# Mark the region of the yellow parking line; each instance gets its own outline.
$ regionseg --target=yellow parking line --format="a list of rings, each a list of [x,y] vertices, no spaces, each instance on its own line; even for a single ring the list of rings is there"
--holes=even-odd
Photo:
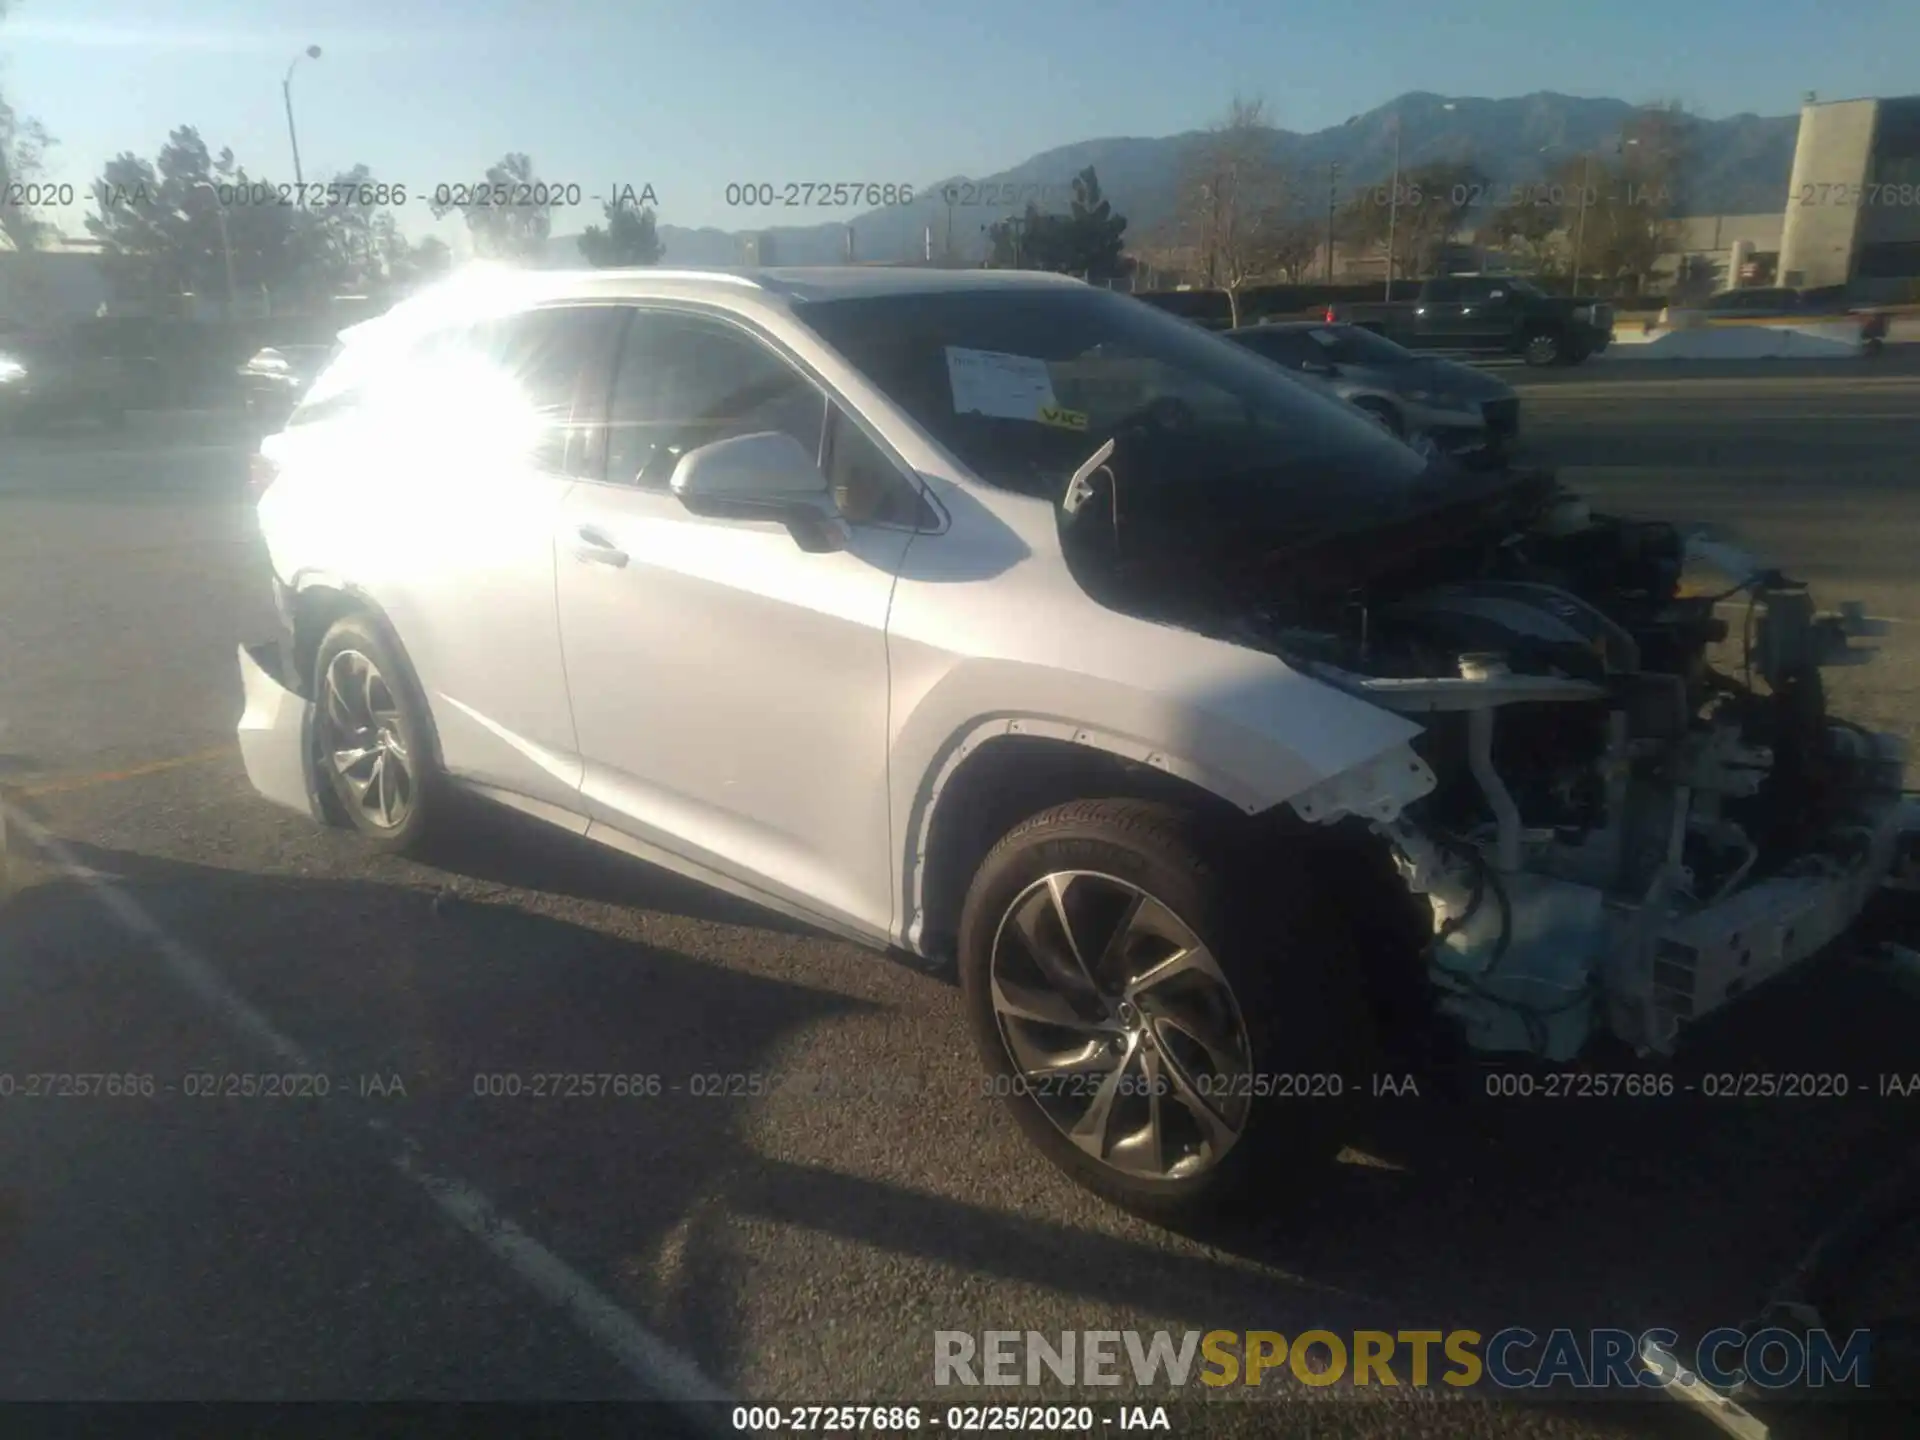
[[[55,776],[22,784],[10,783],[6,787],[11,793],[25,797],[36,797],[82,790],[159,773],[232,755],[234,751],[231,745],[159,760],[120,769],[65,776]]]

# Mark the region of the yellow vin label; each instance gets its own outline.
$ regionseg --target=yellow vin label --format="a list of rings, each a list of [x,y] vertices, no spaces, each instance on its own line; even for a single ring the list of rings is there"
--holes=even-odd
[[[1085,413],[1056,406],[1045,406],[1040,409],[1039,418],[1041,423],[1051,426],[1079,431],[1085,431],[1088,427],[1088,417]]]

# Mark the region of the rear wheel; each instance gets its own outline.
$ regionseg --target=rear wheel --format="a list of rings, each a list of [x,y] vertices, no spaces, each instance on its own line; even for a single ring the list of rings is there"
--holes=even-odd
[[[323,637],[316,656],[313,692],[316,698],[314,763],[344,818],[365,839],[383,849],[418,854],[435,835],[448,799],[436,765],[430,719],[410,670],[380,626],[366,615],[350,615],[336,622]]]
[[[1030,1141],[1075,1181],[1122,1206],[1157,1219],[1180,1220],[1252,1197],[1262,1186],[1312,1179],[1338,1150],[1347,1104],[1359,1094],[1367,1024],[1354,969],[1344,964],[1336,933],[1285,873],[1241,877],[1229,848],[1192,814],[1164,804],[1109,799],[1061,805],[1021,823],[994,848],[975,877],[960,919],[959,956],[965,1010],[992,1094],[1002,1097]]]
[[[1538,330],[1527,335],[1522,345],[1522,357],[1529,366],[1549,366],[1559,364],[1563,358],[1564,348],[1560,335],[1552,330]]]

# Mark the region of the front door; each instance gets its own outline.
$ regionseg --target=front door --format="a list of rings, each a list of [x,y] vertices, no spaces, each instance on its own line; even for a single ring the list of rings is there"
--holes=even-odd
[[[593,822],[828,920],[883,938],[893,920],[893,845],[889,832],[887,619],[896,572],[913,534],[911,511],[889,512],[893,497],[843,483],[872,443],[773,342],[728,317],[682,310],[637,308],[630,313],[613,376],[599,475],[580,482],[565,501],[557,589],[565,660],[584,769],[581,796]],[[851,523],[849,548],[831,553],[805,553],[778,522],[705,519],[687,512],[668,487],[677,457],[699,444],[758,431],[784,431],[824,460]]]

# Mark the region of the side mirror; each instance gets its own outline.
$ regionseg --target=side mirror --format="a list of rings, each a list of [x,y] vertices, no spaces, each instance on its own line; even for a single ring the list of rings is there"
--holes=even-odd
[[[812,455],[791,436],[776,432],[759,432],[710,443],[687,452],[677,463],[670,482],[672,492],[690,513],[709,518],[777,521],[783,524],[803,551],[821,553],[845,548],[847,536],[826,479]]]

